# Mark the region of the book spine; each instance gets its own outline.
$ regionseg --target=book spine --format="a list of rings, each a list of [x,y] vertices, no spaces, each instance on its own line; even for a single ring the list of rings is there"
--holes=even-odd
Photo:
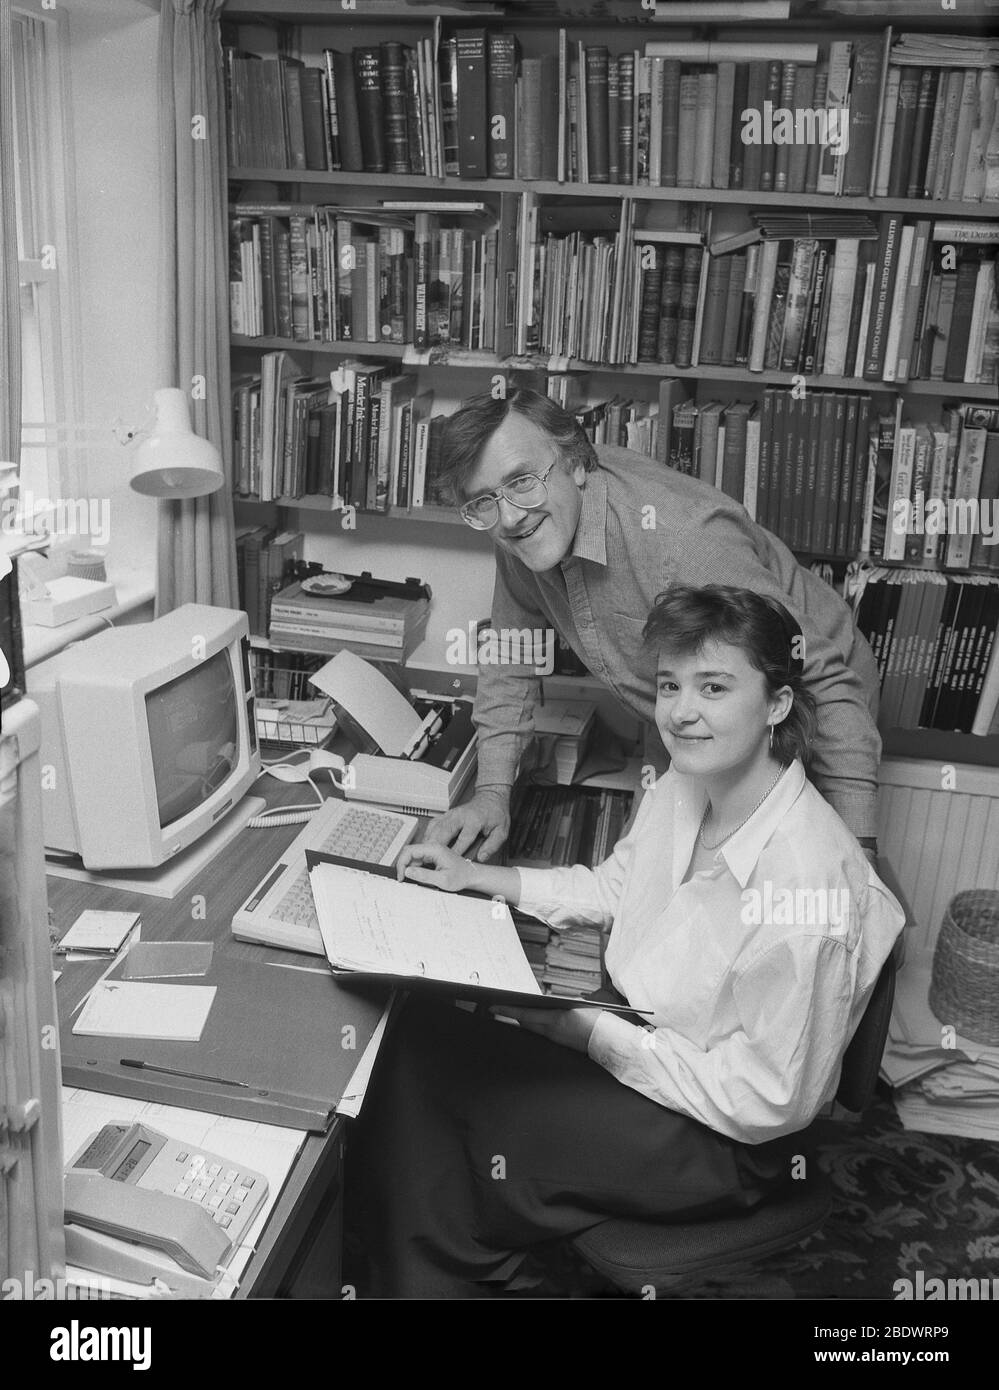
[[[848,129],[848,115],[850,94],[851,61],[853,44],[849,41],[835,41],[830,45],[825,109],[827,131]],[[836,194],[839,190],[841,175],[843,149],[841,139],[834,145],[827,140],[820,152],[816,191],[821,194]]]
[[[902,220],[899,215],[889,215],[883,218],[874,261],[877,276],[866,343],[863,375],[866,381],[880,381],[884,359],[892,296],[897,266],[898,244],[901,236]]]
[[[698,97],[698,80],[697,73],[681,73],[679,93],[677,168],[677,187],[695,187],[695,155],[696,149]]]
[[[760,191],[772,191],[774,187],[777,149],[773,139],[775,132],[771,124],[773,114],[780,106],[780,99],[783,71],[783,64],[779,61],[775,60],[768,63],[763,111],[760,180]]]
[[[609,100],[608,79],[609,58],[607,48],[600,46],[590,46],[585,49],[585,77],[587,101],[587,149],[589,182],[606,183],[610,178],[609,125],[608,104]]]
[[[631,185],[634,181],[634,136],[635,63],[633,53],[620,54],[618,61],[619,87],[618,114],[618,129],[619,143],[618,160],[621,182]]]
[[[723,337],[731,268],[731,256],[709,257],[701,336],[698,355],[699,364],[715,365],[721,362]]]
[[[848,146],[844,159],[843,192],[844,196],[866,196],[869,189],[879,113],[878,108],[880,95],[882,42],[876,38],[857,43],[854,55],[848,130]]]
[[[964,76],[954,141],[954,155],[950,165],[946,196],[950,199],[957,200],[962,198],[965,174],[978,101],[978,73],[974,70],[967,70]]]
[[[729,160],[732,138],[736,64],[732,60],[718,63],[711,187],[724,189],[729,187]]]
[[[515,92],[517,53],[517,40],[513,34],[490,32],[488,39],[488,171],[491,178],[512,178],[514,173],[515,127]]]
[[[698,74],[696,95],[694,165],[694,187],[710,188],[712,184],[714,152],[714,129],[718,79],[716,71],[705,71]]]
[[[926,173],[933,122],[933,110],[938,73],[932,68],[924,68],[921,73],[916,102],[916,111],[906,183],[906,196],[912,198],[922,198]]]
[[[795,62],[786,62],[782,64],[780,93],[779,97],[780,113],[789,112],[792,124],[794,119],[795,95],[798,67]],[[789,170],[792,145],[790,141],[784,141],[776,147],[773,177],[773,187],[775,192],[787,192],[789,185]],[[778,113],[775,112],[775,122]]]
[[[459,174],[464,178],[484,179],[488,174],[486,35],[484,29],[459,30],[456,42],[457,58],[457,90],[456,113]]]
[[[323,101],[323,73],[317,68],[302,68],[300,72],[300,84],[302,107],[302,116],[305,150],[305,167],[310,170],[323,170],[327,169],[326,124]]]
[[[745,119],[749,106],[749,92],[750,64],[745,61],[738,61],[735,66],[732,119],[729,154],[729,174],[726,186],[733,189],[741,189],[743,185],[746,146],[743,140],[743,133],[745,129]]]
[[[387,163],[384,124],[385,119],[383,94],[381,53],[378,47],[358,47],[353,50],[353,54],[359,130],[364,170],[368,172],[387,172]]]
[[[409,137],[406,86],[406,66],[403,46],[400,42],[391,41],[380,44],[380,68],[383,103],[384,139],[388,173],[393,174],[405,174],[410,172],[409,151]]]

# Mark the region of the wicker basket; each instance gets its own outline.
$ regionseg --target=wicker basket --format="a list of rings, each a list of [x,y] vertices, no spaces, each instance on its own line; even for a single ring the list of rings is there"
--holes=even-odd
[[[999,890],[974,889],[961,892],[952,899],[945,913],[934,954],[929,999],[931,1010],[942,1023],[954,1026],[959,1034],[970,1040],[990,1045],[999,1045]]]

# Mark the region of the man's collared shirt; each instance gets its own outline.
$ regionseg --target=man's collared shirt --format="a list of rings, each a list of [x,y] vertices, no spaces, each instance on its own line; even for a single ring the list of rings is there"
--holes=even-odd
[[[903,910],[873,870],[847,829],[794,762],[751,818],[719,848],[710,867],[687,878],[706,802],[704,791],[693,779],[671,768],[644,797],[631,831],[598,868],[521,869],[521,906],[559,925],[587,922],[610,928],[605,960],[611,981],[634,1008],[652,1011],[648,1029],[604,1011],[589,1040],[589,1056],[626,1085],[745,1144],[758,1143],[803,1129],[836,1091],[842,1057],[904,921]]]
[[[871,711],[877,697],[877,671],[869,647],[854,626],[849,608],[827,583],[799,565],[785,545],[751,520],[744,508],[717,490],[632,451],[610,447],[598,449],[599,468],[587,474],[572,552],[555,569],[537,574],[498,548],[491,623],[495,630],[530,631],[554,626],[590,670],[645,724],[654,723],[656,650],[643,642],[642,630],[657,594],[676,584],[730,584],[779,599],[795,617],[803,633],[805,678],[818,703],[818,728],[812,771],[816,784],[857,836],[876,835],[877,770],[881,744]],[[479,732],[479,786],[511,786],[524,743],[530,735],[537,682],[531,667],[480,665],[475,717]]]

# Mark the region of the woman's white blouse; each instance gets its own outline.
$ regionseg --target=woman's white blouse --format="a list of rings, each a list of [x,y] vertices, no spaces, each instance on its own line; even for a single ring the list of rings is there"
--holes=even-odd
[[[706,802],[704,790],[672,768],[645,795],[630,832],[594,871],[581,866],[544,870],[521,869],[521,906],[559,925],[584,922],[610,927],[605,960],[610,979],[633,1007],[652,1011],[648,1028],[602,1012],[590,1038],[588,1055],[620,1080],[653,1100],[744,1143],[758,1143],[804,1128],[836,1091],[842,1056],[905,919],[899,903],[878,878],[850,831],[805,777],[802,764],[795,761],[750,820],[716,852],[712,866],[685,881]]]

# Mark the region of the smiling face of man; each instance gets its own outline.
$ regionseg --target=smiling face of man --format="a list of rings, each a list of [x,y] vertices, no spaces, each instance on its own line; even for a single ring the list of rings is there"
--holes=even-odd
[[[587,471],[580,462],[568,469],[559,461],[547,476],[547,498],[539,508],[525,509],[503,497],[498,500],[499,518],[488,534],[495,544],[522,562],[528,568],[536,573],[555,568],[571,551],[582,507],[582,489]],[[558,455],[557,448],[544,431],[524,416],[512,411],[486,442],[477,465],[465,480],[462,492],[465,501],[493,491],[524,473],[544,474]]]

